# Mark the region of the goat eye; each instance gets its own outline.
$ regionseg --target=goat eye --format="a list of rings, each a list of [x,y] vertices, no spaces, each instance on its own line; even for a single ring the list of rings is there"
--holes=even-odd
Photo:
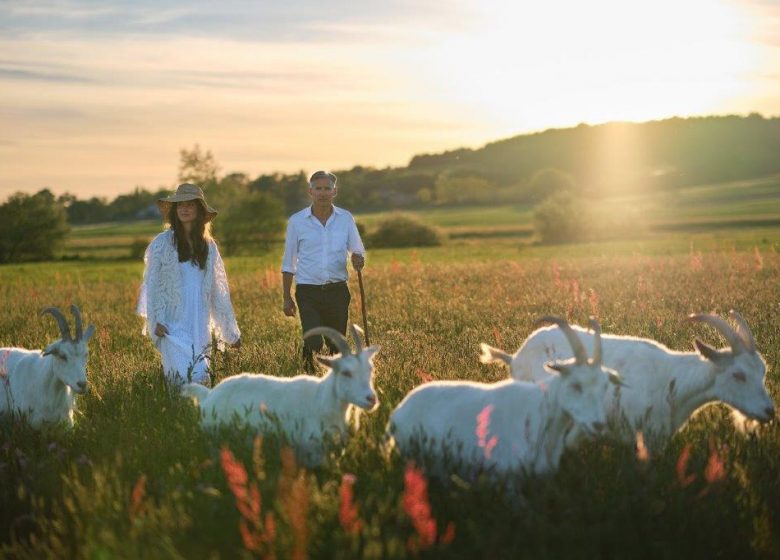
[[[738,382],[745,383],[746,381],[746,376],[743,372],[739,371],[734,373],[733,372],[733,376]]]
[[[350,378],[352,377],[352,373],[350,371],[346,370],[341,372],[343,376]]]
[[[573,383],[572,385],[572,389],[577,392],[580,393],[582,392],[582,387],[580,383]]]

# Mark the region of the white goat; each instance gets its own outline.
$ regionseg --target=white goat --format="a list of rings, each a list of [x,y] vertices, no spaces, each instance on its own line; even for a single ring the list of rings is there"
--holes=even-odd
[[[645,442],[660,446],[679,429],[697,409],[714,402],[725,402],[750,418],[763,422],[771,420],[775,413],[774,405],[764,386],[766,364],[756,349],[753,336],[746,322],[738,312],[731,310],[730,315],[737,325],[736,331],[722,318],[711,315],[689,315],[690,320],[709,324],[719,331],[730,344],[730,349],[717,350],[697,338],[694,342],[697,352],[675,352],[653,340],[615,335],[602,335],[605,363],[620,372],[626,384],[607,393],[605,401],[611,428],[627,443],[635,441],[637,431],[643,432]],[[512,376],[518,380],[543,380],[550,374],[542,367],[545,361],[565,356],[568,350],[563,330],[553,327],[539,328],[530,335],[514,356],[483,344],[482,362],[501,361],[510,365]],[[594,338],[583,328],[573,327],[586,348],[592,347]],[[574,430],[571,435],[572,442],[583,435]]]
[[[74,393],[83,393],[87,392],[86,365],[88,358],[88,342],[95,330],[94,324],[82,333],[82,321],[79,309],[75,304],[70,307],[75,319],[76,337],[72,339],[67,321],[59,309],[51,307],[43,310],[42,314],[51,313],[60,327],[61,339],[47,346],[44,351],[18,348],[0,348],[0,414],[25,414],[31,426],[40,427],[43,423],[64,421],[73,426]]]
[[[302,374],[292,378],[282,378],[266,375],[245,373],[225,379],[210,390],[199,384],[185,384],[182,389],[184,394],[193,397],[200,403],[203,424],[208,427],[236,420],[265,432],[280,430],[295,448],[299,459],[310,468],[324,462],[330,437],[345,443],[347,436],[347,421],[352,405],[370,411],[377,407],[378,401],[373,385],[373,356],[379,350],[378,346],[363,347],[358,328],[353,324],[351,331],[357,350],[352,352],[346,339],[336,330],[326,327],[318,327],[305,332],[304,337],[324,335],[336,345],[341,354],[332,358],[317,356],[318,360],[330,369],[322,378]]]
[[[599,434],[606,426],[603,398],[609,382],[620,383],[618,373],[602,367],[598,324],[593,320],[596,343],[592,360],[588,360],[584,347],[564,319],[545,317],[541,321],[556,323],[567,334],[575,358],[545,365],[560,374],[538,384],[508,380],[492,384],[458,381],[429,382],[411,391],[391,414],[386,433],[404,457],[422,455],[434,474],[447,474],[446,470],[454,468],[470,475],[482,470],[492,474],[501,474],[523,470],[532,473],[543,474],[557,469],[564,447],[564,436],[574,423],[588,433]]]

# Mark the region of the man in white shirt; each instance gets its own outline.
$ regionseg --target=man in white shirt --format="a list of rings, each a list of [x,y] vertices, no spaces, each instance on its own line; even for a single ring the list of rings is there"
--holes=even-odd
[[[286,316],[293,317],[299,309],[303,332],[318,326],[327,326],[345,334],[348,320],[348,310],[351,297],[347,285],[347,255],[351,253],[351,261],[354,269],[360,271],[363,267],[365,250],[353,217],[348,211],[334,206],[332,202],[337,193],[337,176],[327,171],[317,171],[310,177],[308,190],[313,204],[291,216],[288,223],[282,268],[283,282],[283,310]],[[322,349],[323,337],[317,336],[304,340],[303,354],[305,370],[314,372],[313,354]],[[290,296],[294,276],[296,284],[295,300]],[[332,352],[337,350],[327,341]]]

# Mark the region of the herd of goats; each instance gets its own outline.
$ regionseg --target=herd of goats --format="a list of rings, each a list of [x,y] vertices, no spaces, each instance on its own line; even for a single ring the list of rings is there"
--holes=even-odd
[[[499,362],[506,364],[512,374],[501,382],[431,381],[415,388],[392,410],[386,430],[386,449],[396,449],[405,457],[422,458],[432,474],[454,469],[503,475],[518,472],[542,474],[556,470],[563,452],[589,439],[608,436],[631,444],[641,432],[649,448],[661,447],[698,409],[710,403],[723,402],[753,421],[768,422],[775,416],[775,406],[765,387],[766,366],[746,321],[736,310],[729,313],[735,327],[716,315],[691,315],[688,319],[713,326],[728,342],[728,348],[717,349],[696,338],[694,352],[675,352],[653,340],[621,335],[601,335],[599,324],[592,318],[588,329],[570,325],[562,318],[546,317],[513,356],[482,343],[482,363]],[[379,403],[373,383],[375,346],[364,347],[358,326],[350,327],[355,349],[337,330],[319,326],[303,336],[326,336],[341,354],[317,357],[328,369],[322,377],[303,375],[287,378],[248,373],[227,377],[211,389],[199,384],[183,383],[181,392],[199,405],[204,428],[237,421],[262,432],[277,430],[292,445],[301,461],[310,468],[323,463],[335,442],[345,444],[350,422],[360,410],[375,410]],[[72,337],[67,320],[58,308],[46,308],[58,323],[62,337],[42,350],[0,347],[0,414],[38,426],[54,422],[73,423],[74,396],[87,390],[88,341],[95,331],[93,325],[84,330],[79,309],[72,305],[76,334]]]

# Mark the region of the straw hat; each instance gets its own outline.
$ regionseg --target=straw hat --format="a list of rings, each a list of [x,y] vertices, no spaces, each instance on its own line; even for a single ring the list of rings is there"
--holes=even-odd
[[[201,188],[191,183],[184,183],[178,185],[176,193],[170,196],[158,199],[157,204],[164,220],[167,220],[171,204],[175,202],[181,202],[195,200],[199,200],[203,207],[206,213],[205,222],[209,222],[217,215],[217,211],[209,206],[205,200],[203,192]]]

